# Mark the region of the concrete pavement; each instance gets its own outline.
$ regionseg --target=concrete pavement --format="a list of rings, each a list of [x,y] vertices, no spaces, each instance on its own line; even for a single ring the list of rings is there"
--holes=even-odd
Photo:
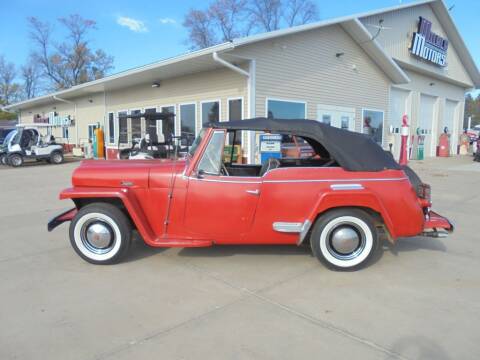
[[[311,255],[308,248],[261,246],[200,248],[196,249],[150,249],[140,241],[135,241],[131,255],[122,264],[111,266],[93,266],[79,259],[68,243],[68,226],[63,225],[51,234],[46,231],[46,220],[71,204],[57,200],[59,190],[69,185],[71,172],[77,164],[31,166],[18,169],[0,168],[0,359],[307,359],[477,359],[480,354],[480,249],[479,244],[480,164],[473,165],[469,158],[430,159],[412,164],[424,181],[432,185],[434,209],[450,218],[456,225],[456,233],[448,239],[411,238],[401,240],[395,247],[385,246],[383,255],[370,267],[355,273],[338,273],[327,270]]]

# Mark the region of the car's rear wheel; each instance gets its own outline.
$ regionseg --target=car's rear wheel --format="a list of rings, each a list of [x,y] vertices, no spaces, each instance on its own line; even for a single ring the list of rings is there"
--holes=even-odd
[[[6,154],[2,154],[1,156],[0,154],[0,164],[3,165],[7,165],[7,156]]]
[[[62,152],[58,151],[54,151],[50,156],[50,163],[55,164],[59,164],[63,162],[64,158]]]
[[[377,232],[373,221],[370,215],[364,211],[359,209],[342,208],[330,211],[318,219],[315,224],[310,239],[312,250],[316,257],[325,265],[332,270],[347,271],[357,270],[367,265],[379,249],[380,245]]]
[[[8,164],[9,164],[14,167],[18,167],[23,165],[24,160],[22,155],[20,154],[16,154],[16,153],[8,156]]]
[[[128,251],[131,241],[131,225],[125,214],[120,209],[110,204],[98,203],[94,203],[81,208],[70,224],[70,241],[77,254],[85,260],[93,264],[111,264],[119,262],[125,255]]]

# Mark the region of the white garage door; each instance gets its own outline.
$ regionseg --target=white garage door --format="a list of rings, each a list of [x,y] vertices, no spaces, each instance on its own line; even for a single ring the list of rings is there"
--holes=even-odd
[[[396,88],[392,88],[390,95],[390,126],[388,130],[392,130],[391,131],[388,142],[393,142],[393,147],[392,151],[395,159],[399,160],[401,141],[401,131],[402,119],[405,114],[410,115],[407,112],[407,102],[409,94],[409,91],[404,90]]]
[[[458,137],[458,132],[456,128],[457,121],[456,120],[456,109],[459,102],[451,100],[446,100],[445,106],[443,126],[442,125],[441,131],[443,132],[446,127],[450,136],[450,150],[451,154],[456,154],[457,141]]]
[[[434,111],[436,100],[436,98],[431,96],[421,94],[420,103],[420,114],[418,126],[421,135],[425,136],[424,143],[424,152],[425,156],[435,156],[435,152],[436,152],[434,144],[436,143],[433,139],[432,130],[434,118]]]

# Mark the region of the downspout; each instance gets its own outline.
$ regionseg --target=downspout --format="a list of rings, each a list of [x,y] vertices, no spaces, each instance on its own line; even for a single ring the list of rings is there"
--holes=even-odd
[[[213,60],[234,71],[248,78],[247,94],[248,100],[248,118],[255,118],[255,103],[256,105],[255,92],[256,86],[255,81],[256,77],[255,74],[256,70],[255,65],[255,59],[246,59],[250,61],[249,66],[249,71],[246,71],[219,57],[218,52],[213,52]],[[250,163],[254,163],[254,151],[253,147],[254,141],[253,133],[252,131],[248,139],[247,149],[248,153],[247,155]]]
[[[75,102],[57,97],[56,95],[52,95],[53,99],[55,100],[69,104],[73,104],[74,106],[75,125],[75,145],[78,146],[78,128],[77,109],[77,105]]]

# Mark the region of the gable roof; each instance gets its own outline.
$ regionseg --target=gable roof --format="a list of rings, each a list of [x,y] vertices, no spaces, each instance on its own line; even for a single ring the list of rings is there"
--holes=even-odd
[[[372,40],[371,35],[359,20],[361,18],[425,4],[430,4],[438,17],[444,24],[445,30],[449,38],[455,42],[455,46],[460,55],[465,66],[476,87],[480,87],[480,73],[445,5],[443,0],[424,0],[362,13],[325,20],[317,22],[269,32],[232,40],[232,41],[156,62],[151,64],[128,70],[66,89],[6,106],[5,110],[18,110],[38,105],[51,103],[57,97],[71,99],[83,95],[130,86],[146,82],[218,68],[219,64],[214,61],[212,57],[213,53],[222,53],[230,51],[236,48],[267,40],[333,25],[340,25],[364,50],[395,84],[406,83],[410,81],[406,74],[376,40]]]

